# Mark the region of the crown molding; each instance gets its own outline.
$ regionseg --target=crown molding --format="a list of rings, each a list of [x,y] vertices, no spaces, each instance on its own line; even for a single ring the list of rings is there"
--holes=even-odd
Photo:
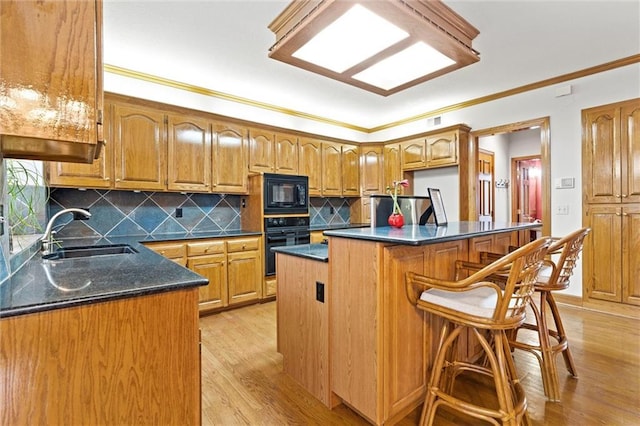
[[[572,80],[630,65],[640,62],[640,53],[613,61],[514,88],[500,92],[458,103],[393,122],[370,128],[363,127],[352,124],[278,106],[233,95],[189,84],[107,64],[104,65],[104,71],[110,73],[203,95],[284,114],[370,134],[427,118],[458,110],[552,85]]]

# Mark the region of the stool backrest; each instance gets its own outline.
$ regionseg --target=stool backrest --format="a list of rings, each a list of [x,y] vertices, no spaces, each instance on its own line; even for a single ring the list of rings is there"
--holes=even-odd
[[[541,269],[552,239],[544,237],[527,244],[503,257],[489,266],[499,266],[504,267],[505,264],[511,264],[508,277],[503,289],[503,300],[498,303],[495,314],[494,319],[509,319],[518,320],[524,317],[525,309],[528,305],[538,279],[538,274]]]
[[[559,254],[559,258],[555,261],[545,261],[552,266],[552,271],[546,285],[554,289],[566,289],[569,285],[569,281],[583,247],[584,240],[590,231],[590,228],[581,228],[559,239],[554,239],[548,251],[549,255]]]

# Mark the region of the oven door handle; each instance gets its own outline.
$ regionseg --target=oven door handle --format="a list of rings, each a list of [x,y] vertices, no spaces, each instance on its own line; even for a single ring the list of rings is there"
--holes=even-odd
[[[269,235],[267,235],[267,242],[271,243],[272,242],[286,241],[288,239],[295,235],[290,233],[289,234]]]

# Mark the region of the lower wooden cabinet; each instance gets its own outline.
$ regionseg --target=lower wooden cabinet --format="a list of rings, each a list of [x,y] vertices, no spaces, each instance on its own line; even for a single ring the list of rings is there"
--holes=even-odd
[[[588,206],[585,212],[585,226],[591,227],[591,233],[585,241],[583,264],[584,289],[585,299],[591,299],[621,303],[629,305],[640,305],[640,280],[638,276],[640,272],[640,205],[634,204],[620,204],[616,205],[602,204],[593,204]]]
[[[151,242],[149,243],[145,243],[144,245],[165,257],[183,266],[187,266],[186,248],[184,243],[180,242]]]
[[[191,288],[177,290],[22,315],[0,319],[0,351],[1,357],[0,384],[0,423],[4,425],[116,425],[149,423],[169,425],[201,425],[200,337],[197,304],[197,288]]]
[[[239,237],[237,238],[219,238],[173,242],[160,242],[144,243],[147,247],[205,277],[210,281],[208,285],[199,287],[199,304],[201,313],[211,312],[226,307],[260,300],[263,296],[263,265],[261,247],[261,237]]]

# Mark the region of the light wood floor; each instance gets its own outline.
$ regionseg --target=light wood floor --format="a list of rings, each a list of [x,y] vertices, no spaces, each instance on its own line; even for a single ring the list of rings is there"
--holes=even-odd
[[[367,425],[366,421],[344,405],[330,411],[282,372],[282,356],[276,352],[276,302],[262,303],[201,318],[202,340],[202,425]],[[516,364],[527,393],[530,419],[534,425],[640,425],[640,321],[588,311],[568,306],[560,306],[580,378],[575,379],[565,373],[562,357],[558,358],[563,399],[560,403],[547,402],[543,394],[538,365],[533,356],[520,351],[516,351]],[[420,412],[416,410],[401,421],[399,425],[414,425],[418,423]],[[463,388],[473,394],[482,395],[482,386],[468,381]],[[459,420],[449,420],[445,412],[438,424],[444,425],[465,423]]]

